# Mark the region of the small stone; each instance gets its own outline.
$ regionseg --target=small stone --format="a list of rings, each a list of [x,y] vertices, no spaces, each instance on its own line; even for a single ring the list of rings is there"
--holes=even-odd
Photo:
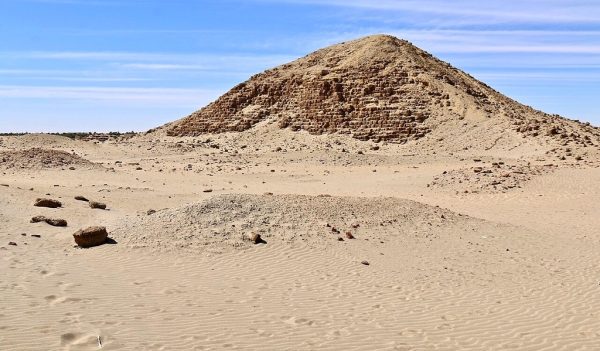
[[[339,238],[337,240],[341,242],[345,240],[341,237],[337,237]]]
[[[371,264],[367,261],[365,260],[360,263],[367,266],[368,266]]]
[[[41,235],[37,234],[33,234],[30,236],[37,238],[41,238]]]
[[[100,209],[105,210],[107,206],[103,203],[92,201],[89,203],[90,208],[95,209]]]
[[[263,242],[262,238],[261,238],[260,234],[253,232],[251,232],[246,234],[245,238],[250,241],[256,244]]]
[[[67,221],[63,219],[51,219],[44,216],[36,216],[31,219],[30,223],[35,223],[44,222],[50,225],[58,227],[66,227],[67,225]]]
[[[46,219],[46,223],[52,226],[61,227],[67,227],[67,221],[63,219]]]
[[[82,196],[75,196],[74,198],[75,200],[88,202],[90,201],[86,198]]]
[[[155,211],[157,210],[151,209],[146,212],[147,215],[151,215],[157,212]]]
[[[51,199],[43,198],[37,198],[34,204],[35,208],[36,207],[57,208],[62,207],[62,203],[59,201]]]
[[[8,245],[15,246],[17,246],[17,243],[13,242],[9,242]]]
[[[214,191],[211,189],[206,189],[202,191],[205,193],[210,193]]]
[[[84,248],[92,247],[100,245],[104,243],[108,237],[107,231],[105,227],[96,226],[92,227],[89,227],[85,229],[82,229],[73,234],[74,239],[77,245]]]
[[[30,221],[30,223],[34,223],[45,222],[46,218],[47,217],[41,216],[37,216],[33,217]]]
[[[355,238],[351,232],[346,232],[346,238],[351,239],[355,239]]]

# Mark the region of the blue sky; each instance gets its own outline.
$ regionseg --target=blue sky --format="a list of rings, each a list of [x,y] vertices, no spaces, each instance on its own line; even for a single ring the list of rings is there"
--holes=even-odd
[[[236,84],[265,69],[288,61],[330,44],[371,34],[386,33],[403,38],[481,79],[506,95],[539,109],[600,125],[600,110],[597,103],[600,92],[600,1],[596,0],[454,0],[281,0],[219,0],[0,0],[0,131],[142,131],[184,116],[210,102]]]

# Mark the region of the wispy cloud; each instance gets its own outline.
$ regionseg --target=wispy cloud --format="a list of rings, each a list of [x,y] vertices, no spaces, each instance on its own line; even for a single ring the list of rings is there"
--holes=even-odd
[[[596,82],[600,81],[600,71],[592,72],[546,72],[524,71],[487,72],[483,71],[484,72],[472,72],[472,74],[481,80],[488,81],[505,81],[512,82],[526,80],[538,84],[541,82]]]
[[[127,68],[145,70],[174,70],[197,71],[205,71],[215,69],[215,67],[205,66],[206,65],[180,64],[158,63],[127,63],[120,66]]]
[[[125,1],[115,0],[5,0],[3,1],[23,2],[38,3],[43,4],[66,5],[95,5],[93,6],[102,5],[123,5]]]
[[[484,19],[489,21],[504,22],[528,22],[551,23],[560,22],[567,23],[584,22],[597,23],[600,4],[594,0],[546,0],[496,1],[462,0],[455,1],[439,0],[380,0],[376,1],[366,0],[283,0],[283,2],[308,5],[321,5],[372,10],[403,11],[424,14],[435,14],[439,16],[455,16],[454,20],[460,20],[469,17],[471,21],[479,23]],[[274,2],[274,0],[258,0],[262,1],[269,1]]]
[[[0,85],[0,98],[51,99],[86,100],[105,100],[116,101],[139,102],[162,105],[167,104],[203,104],[217,97],[222,91],[202,89],[180,89],[158,88],[134,88],[112,87],[77,87],[55,86],[22,86]]]
[[[221,55],[217,54],[193,53],[160,53],[138,52],[100,51],[21,51],[17,52],[13,51],[0,52],[0,58],[14,58],[65,60],[88,60],[111,61],[158,61],[181,62],[196,62],[198,63],[207,62],[277,62],[291,57],[287,55],[273,55],[256,53],[252,54],[225,54]]]
[[[600,30],[589,30],[585,31],[571,30],[528,30],[524,29],[504,30],[454,29],[433,29],[397,28],[390,26],[373,26],[344,31],[336,31],[320,37],[315,36],[313,46],[318,47],[377,33],[383,33],[392,35],[411,41],[421,48],[436,54],[449,53],[453,54],[468,53],[500,53],[527,54],[531,53],[548,54],[567,54],[578,55],[571,58],[571,62],[576,62],[579,56],[594,55],[600,55]]]
[[[25,80],[44,80],[61,81],[84,82],[145,82],[154,80],[153,78],[143,77],[135,77],[115,76],[107,75],[107,72],[103,71],[87,71],[65,70],[30,69],[0,69],[0,77]]]

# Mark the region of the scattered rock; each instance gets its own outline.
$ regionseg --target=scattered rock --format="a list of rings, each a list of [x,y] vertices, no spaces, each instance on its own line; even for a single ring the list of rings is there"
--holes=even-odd
[[[106,228],[107,227],[96,226],[92,227],[89,227],[85,229],[81,229],[73,234],[74,239],[77,245],[81,247],[86,248],[97,246],[102,244],[106,242],[108,235]]]
[[[264,243],[264,241],[261,237],[260,234],[253,232],[251,232],[246,234],[245,238],[255,244]]]
[[[89,203],[90,208],[95,209],[100,209],[105,210],[107,206],[103,203],[92,201]]]
[[[37,198],[34,204],[35,208],[36,207],[57,208],[62,207],[62,203],[59,201],[51,199],[45,198]]]
[[[61,227],[65,227],[68,225],[66,220],[62,219],[54,219],[48,218],[44,216],[36,216],[31,219],[30,223],[35,223],[44,222],[52,226]]]

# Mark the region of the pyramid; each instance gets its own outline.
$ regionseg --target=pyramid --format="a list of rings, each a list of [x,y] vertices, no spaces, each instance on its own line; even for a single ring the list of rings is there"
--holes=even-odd
[[[184,118],[164,126],[168,136],[197,136],[208,133],[243,132],[266,120],[276,122],[280,127],[312,134],[346,134],[360,140],[384,141],[402,143],[423,138],[451,121],[464,121],[468,123],[492,119],[493,129],[500,133],[507,131],[525,136],[553,139],[559,145],[579,144],[583,146],[600,146],[600,131],[593,126],[565,119],[557,115],[550,115],[521,104],[503,95],[464,72],[436,58],[406,41],[387,35],[375,35],[331,46],[317,51],[297,60],[263,72],[236,86],[214,102]]]

